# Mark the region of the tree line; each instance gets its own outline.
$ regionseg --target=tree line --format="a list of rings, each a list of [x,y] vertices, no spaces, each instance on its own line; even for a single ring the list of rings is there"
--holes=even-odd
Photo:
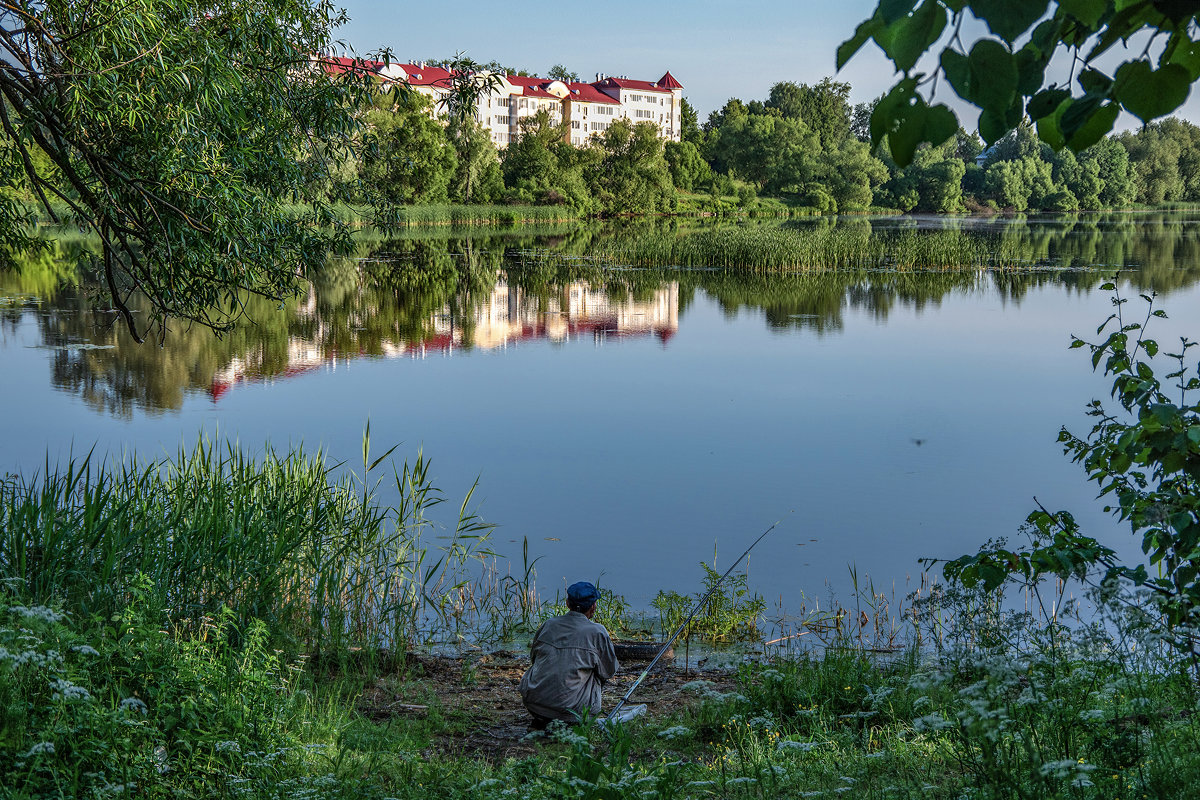
[[[850,104],[850,85],[827,78],[814,85],[783,81],[774,85],[765,100],[731,99],[701,124],[693,107],[684,99],[681,142],[663,142],[652,124],[618,120],[583,146],[569,145],[568,123],[555,123],[544,113],[523,121],[516,139],[501,151],[474,118],[441,114],[429,99],[415,93],[377,92],[365,114],[365,147],[333,173],[333,194],[351,202],[565,204],[584,214],[664,213],[683,207],[702,209],[754,206],[756,198],[771,197],[821,213],[853,212],[875,208],[942,213],[1012,210],[1017,212],[1098,210],[1177,202],[1200,202],[1200,126],[1170,117],[1133,131],[1105,138],[1078,154],[1046,145],[1029,124],[1021,124],[987,149],[977,134],[961,130],[939,146],[919,146],[909,166],[899,168],[883,144],[872,150],[869,122],[876,103]]]

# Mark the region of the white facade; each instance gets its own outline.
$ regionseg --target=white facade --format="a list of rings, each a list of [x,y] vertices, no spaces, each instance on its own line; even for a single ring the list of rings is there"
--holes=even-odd
[[[657,81],[652,82],[598,75],[592,83],[568,83],[557,80],[509,75],[500,77],[497,86],[479,99],[475,117],[500,149],[516,139],[520,132],[520,121],[543,111],[547,111],[552,123],[570,122],[565,139],[574,145],[585,145],[591,136],[601,134],[617,119],[652,123],[657,127],[660,137],[669,141],[680,141],[682,87],[668,71]],[[435,114],[443,111],[453,75],[445,69],[422,63],[395,63],[365,62],[381,77],[388,81],[405,84],[415,91],[429,98]],[[349,59],[331,58],[323,59],[323,67],[331,72],[351,67]]]

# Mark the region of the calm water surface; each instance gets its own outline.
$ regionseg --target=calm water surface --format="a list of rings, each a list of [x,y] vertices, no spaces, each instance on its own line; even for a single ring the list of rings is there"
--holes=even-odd
[[[424,449],[452,506],[478,478],[478,512],[496,524],[495,550],[518,557],[527,538],[542,590],[550,593],[579,578],[598,578],[641,607],[660,589],[696,590],[703,560],[724,564],[772,522],[785,520],[750,559],[752,588],[788,606],[848,589],[848,565],[903,593],[922,556],[955,557],[992,537],[1013,536],[1035,501],[1074,511],[1087,531],[1131,557],[1138,551],[1128,532],[1099,511],[1094,489],[1055,443],[1060,425],[1086,433],[1085,402],[1108,392],[1081,351],[1068,351],[1069,333],[1091,334],[1112,308],[1093,264],[1138,264],[1123,280],[1126,293],[1155,289],[1171,317],[1154,331],[1164,345],[1182,333],[1200,334],[1200,260],[1193,217],[987,223],[996,231],[1028,240],[1032,258],[1050,268],[1015,277],[997,274],[898,276],[881,273],[795,278],[740,278],[701,272],[556,275],[518,264],[532,247],[586,254],[588,232],[366,243],[360,259],[331,265],[309,294],[282,311],[255,307],[256,323],[219,342],[199,330],[173,330],[164,347],[138,346],[89,310],[85,293],[26,273],[0,284],[0,363],[0,471],[31,474],[72,453],[164,455],[204,433],[239,439],[245,447],[322,446],[331,459],[357,465],[367,419],[377,453],[399,441],[398,460]],[[931,226],[930,221],[884,221],[873,224]]]

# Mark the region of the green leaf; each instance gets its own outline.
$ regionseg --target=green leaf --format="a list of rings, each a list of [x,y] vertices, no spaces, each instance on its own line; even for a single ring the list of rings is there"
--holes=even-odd
[[[1027,45],[1017,52],[1014,56],[1018,74],[1016,93],[1023,96],[1028,96],[1033,94],[1041,88],[1045,78],[1045,71],[1047,64],[1047,60],[1035,46]]]
[[[1099,141],[1112,130],[1121,108],[1115,104],[1099,105],[1099,101],[1084,100],[1074,100],[1062,114],[1061,125],[1069,147],[1076,152],[1081,152]],[[1089,108],[1080,108],[1086,104]],[[1072,117],[1069,123],[1067,117]],[[1079,109],[1078,113],[1071,115]]]
[[[1043,90],[1034,95],[1027,105],[1027,111],[1032,120],[1037,120],[1051,115],[1063,107],[1064,102],[1070,98],[1070,91],[1052,88]]]
[[[971,101],[972,92],[968,58],[962,54],[950,48],[946,48],[941,54],[940,61],[943,73],[954,90],[961,98]]]
[[[1138,0],[1132,3],[1124,2],[1118,0],[1116,4],[1117,13],[1107,22],[1100,39],[1085,58],[1085,62],[1090,62],[1109,49],[1118,40],[1126,40],[1142,26],[1142,17],[1148,10],[1152,10],[1152,3],[1148,0]]]
[[[1186,100],[1191,86],[1191,78],[1188,70],[1177,64],[1170,64],[1156,71],[1145,61],[1134,61],[1122,65],[1117,71],[1114,86],[1114,94],[1121,104],[1130,112],[1145,122],[1172,112]]]
[[[895,128],[896,121],[903,108],[913,101],[916,79],[906,79],[897,83],[888,94],[879,100],[872,111],[869,125],[870,129],[872,150]]]
[[[1059,0],[1058,5],[1062,11],[1072,16],[1094,31],[1108,6],[1107,0]]]
[[[940,36],[947,22],[947,11],[935,0],[926,0],[913,14],[897,21],[874,35],[876,41],[895,64],[898,70],[906,73],[910,71],[920,57]]]
[[[945,104],[938,104],[929,107],[925,122],[925,141],[935,147],[948,140],[956,134],[959,126],[957,118],[951,110]]]
[[[975,16],[985,21],[991,31],[1011,44],[1047,11],[1048,0],[971,0],[968,4]]]
[[[1187,430],[1187,439],[1193,444],[1200,445],[1200,425],[1190,425]]]
[[[905,166],[911,162],[916,149],[921,143],[929,143],[934,146],[941,144],[955,134],[958,128],[958,120],[949,108],[941,104],[930,107],[918,98],[918,102],[905,107],[896,127],[889,135],[889,146],[894,159],[898,165]]]
[[[853,57],[866,41],[883,28],[884,23],[878,14],[870,19],[859,24],[853,36],[839,46],[836,52],[836,69],[841,70],[848,61]]]
[[[1112,79],[1095,69],[1090,68],[1083,71],[1077,79],[1082,89],[1089,95],[1102,96],[1106,97],[1113,83]]]
[[[1200,43],[1194,42],[1189,38],[1178,31],[1164,56],[1169,52],[1168,63],[1180,66],[1187,70],[1192,82],[1200,78]]]
[[[1059,150],[1066,145],[1066,139],[1059,124],[1060,114],[1050,114],[1036,119],[1036,123],[1038,138],[1055,150]]]
[[[986,110],[1002,114],[1013,102],[1019,77],[1016,62],[1007,48],[995,40],[983,39],[975,44],[968,57],[971,96],[965,98]]]
[[[890,150],[897,165],[906,166],[911,163],[915,150],[922,140],[925,128],[925,117],[928,109],[923,102],[921,104],[909,107],[905,111],[894,131],[889,134],[888,138]]]
[[[1028,44],[1038,49],[1045,60],[1049,59],[1055,51],[1060,40],[1062,24],[1060,20],[1050,19],[1038,24],[1033,30]]]
[[[884,24],[890,24],[908,15],[912,10],[917,0],[881,0],[877,9],[876,14],[883,19]]]
[[[1005,125],[1003,116],[985,110],[980,114],[979,121],[979,132],[985,143],[990,146],[1001,139],[1008,131],[1008,127]]]

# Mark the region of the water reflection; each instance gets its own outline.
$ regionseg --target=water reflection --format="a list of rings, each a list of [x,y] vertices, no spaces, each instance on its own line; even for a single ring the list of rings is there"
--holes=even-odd
[[[1032,219],[854,219],[803,224],[837,224],[869,230],[885,227],[954,228],[994,238],[997,246],[1053,268],[1035,271],[941,273],[845,272],[774,276],[713,271],[601,270],[584,257],[604,238],[630,234],[630,227],[580,226],[467,236],[451,229],[410,232],[392,239],[365,235],[355,258],[334,260],[313,276],[305,294],[280,306],[260,298],[246,297],[247,320],[221,339],[200,326],[178,326],[167,332],[160,346],[136,344],[110,314],[98,309],[88,274],[95,247],[78,237],[18,260],[17,270],[0,275],[0,323],[7,332],[33,320],[43,346],[55,350],[50,360],[52,386],[80,397],[96,411],[122,416],[179,409],[189,393],[204,393],[217,402],[238,384],[277,380],[361,358],[412,358],[504,349],[531,342],[602,344],[617,337],[655,337],[667,346],[699,291],[712,298],[726,314],[760,312],[770,328],[826,334],[842,330],[849,310],[883,321],[897,308],[923,309],[953,295],[988,289],[1017,304],[1030,292],[1053,283],[1080,291],[1094,289],[1109,273],[1095,268],[1138,265],[1126,278],[1137,289],[1164,293],[1193,284],[1200,275],[1200,229],[1193,214],[1161,214]],[[668,222],[636,227],[637,235],[686,235],[686,224]],[[572,258],[538,259],[529,253],[548,250]]]

